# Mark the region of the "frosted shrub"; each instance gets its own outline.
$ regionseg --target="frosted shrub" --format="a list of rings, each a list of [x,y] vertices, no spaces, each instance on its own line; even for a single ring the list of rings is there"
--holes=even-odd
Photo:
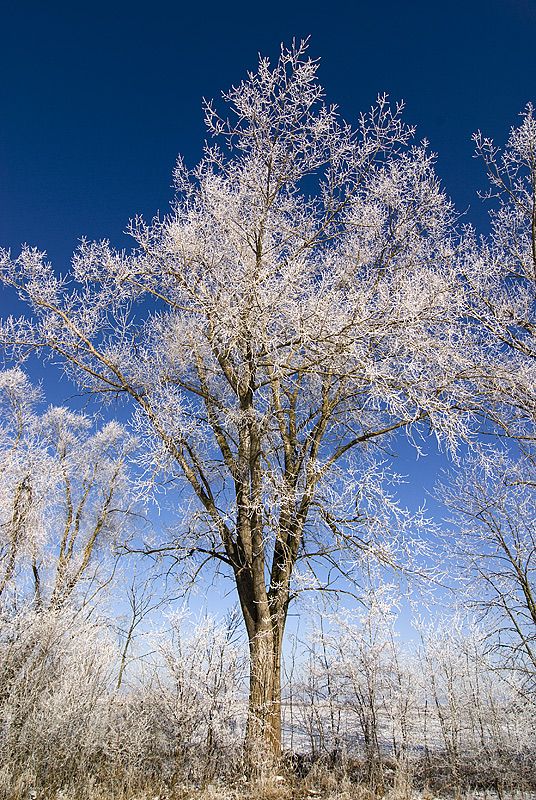
[[[236,616],[231,616],[225,625],[218,624],[214,618],[208,616],[194,624],[183,612],[170,616],[169,630],[154,639],[162,668],[154,673],[153,696],[159,712],[160,728],[164,724],[175,743],[176,764],[175,771],[206,780],[218,771],[228,772],[235,767],[240,756],[245,724],[245,710],[247,659],[243,644],[236,639]]]
[[[402,786],[463,791],[489,789],[502,795],[517,789],[535,789],[536,755],[533,732],[536,709],[534,697],[526,692],[522,676],[508,669],[490,649],[489,633],[456,620],[428,627],[420,625],[421,648],[401,644],[395,637],[395,616],[385,604],[372,602],[368,611],[360,615],[338,614],[315,622],[303,659],[292,667],[293,686],[288,688],[284,717],[292,722],[291,741],[294,752],[289,762],[302,775],[316,765],[309,781],[326,769],[380,791]]]
[[[97,738],[95,734],[100,725],[101,706],[106,697],[114,663],[115,651],[103,627],[73,615],[71,609],[43,614],[25,607],[12,618],[3,617],[0,635],[0,759],[9,767],[12,784],[24,773],[31,773],[39,786],[69,784],[80,770],[88,770]]]
[[[304,666],[295,694],[298,700],[294,715],[302,726],[303,744],[307,741],[313,757],[328,757],[331,764],[341,764],[348,758],[359,766],[359,775],[378,788],[382,787],[387,779],[384,760],[403,759],[411,745],[415,727],[415,710],[416,688],[412,667],[408,656],[395,641],[394,618],[390,604],[377,598],[371,598],[368,611],[358,614],[337,614],[320,621],[311,635],[308,658]]]
[[[32,789],[68,792],[69,797],[91,795],[92,787],[114,787],[113,792],[162,788],[184,783],[203,785],[217,776],[228,778],[235,775],[241,760],[245,718],[244,671],[247,665],[242,645],[234,640],[234,624],[220,625],[208,617],[195,624],[179,613],[171,618],[168,631],[152,638],[158,653],[150,665],[146,657],[142,680],[120,693],[115,690],[120,651],[106,627],[96,624],[69,609],[45,615],[27,607],[14,616],[2,619],[0,646],[0,761],[6,765],[0,777],[0,797],[13,798]]]
[[[536,710],[534,698],[525,693],[519,676],[507,669],[489,648],[489,636],[486,631],[462,627],[458,621],[421,632],[422,642],[420,653],[422,698],[426,703],[427,719],[423,722],[424,740],[423,744],[427,762],[424,766],[425,778],[463,788],[492,788],[499,792],[516,788],[534,788],[534,767],[536,754],[533,736],[533,723]]]

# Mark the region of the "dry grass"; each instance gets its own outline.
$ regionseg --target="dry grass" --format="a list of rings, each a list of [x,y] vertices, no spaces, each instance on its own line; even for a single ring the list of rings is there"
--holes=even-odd
[[[41,776],[27,763],[25,767],[16,769],[13,763],[0,766],[0,800],[436,800],[536,800],[534,780],[523,781],[520,774],[509,782],[503,781],[499,793],[484,769],[477,773],[472,762],[459,775],[459,780],[454,783],[443,759],[428,760],[426,771],[418,760],[386,758],[380,763],[371,765],[362,760],[347,758],[334,766],[332,760],[289,759],[281,767],[279,774],[270,774],[249,783],[241,772],[238,757],[231,770],[224,752],[212,760],[210,771],[200,762],[190,762],[184,757],[174,763],[175,771],[166,775],[163,761],[153,764],[149,773],[148,763],[132,760],[128,763],[103,759],[98,768],[88,772],[82,765],[69,777],[52,770]]]
[[[407,775],[401,773],[390,787],[384,790],[374,790],[363,784],[354,784],[345,776],[337,776],[335,771],[317,771],[303,780],[281,775],[275,775],[253,783],[243,780],[232,786],[215,783],[202,787],[179,785],[169,788],[155,781],[145,787],[121,786],[99,786],[79,781],[77,786],[61,790],[36,790],[31,787],[32,775],[29,771],[10,787],[0,784],[1,796],[7,800],[439,800],[448,797],[458,800],[498,800],[495,792],[447,792],[441,796],[430,791],[416,791]],[[536,800],[535,793],[516,792],[503,795],[502,800]],[[0,781],[3,773],[0,769]]]

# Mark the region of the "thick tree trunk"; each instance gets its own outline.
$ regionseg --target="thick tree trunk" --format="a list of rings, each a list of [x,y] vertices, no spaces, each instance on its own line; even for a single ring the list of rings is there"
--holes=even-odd
[[[246,768],[252,777],[258,776],[276,766],[281,756],[281,655],[282,627],[278,621],[273,626],[269,619],[267,624],[249,641],[250,657],[250,685],[248,715],[245,745]]]
[[[273,638],[270,630],[260,631],[250,643],[250,686],[248,716],[245,746],[248,767],[254,771],[260,770],[277,755],[278,747],[280,743],[277,733],[276,710],[274,706],[274,685]]]

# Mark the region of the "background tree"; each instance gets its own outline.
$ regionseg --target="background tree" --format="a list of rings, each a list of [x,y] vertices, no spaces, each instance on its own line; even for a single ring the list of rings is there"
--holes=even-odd
[[[465,262],[465,278],[469,291],[465,296],[472,299],[466,313],[475,323],[476,329],[472,331],[473,338],[480,338],[482,345],[476,376],[485,400],[484,415],[497,425],[499,431],[515,437],[519,443],[533,440],[536,375],[536,328],[534,323],[536,307],[536,123],[533,106],[529,103],[523,113],[521,126],[512,129],[506,147],[502,150],[479,132],[475,134],[476,154],[485,164],[490,184],[489,191],[482,196],[495,204],[490,211],[492,231],[488,238],[477,239],[473,230],[469,231],[468,242],[469,247]]]
[[[536,475],[533,461],[527,458],[514,459],[504,451],[492,449],[466,460],[461,470],[441,487],[442,498],[455,513],[456,534],[449,534],[449,551],[454,550],[459,568],[457,593],[464,589],[467,602],[480,617],[488,617],[494,643],[502,652],[503,664],[509,668],[520,669],[533,683],[536,672],[536,507],[535,499]]]
[[[455,520],[460,532],[450,540],[449,548],[456,548],[461,573],[467,580],[467,601],[491,618],[502,647],[510,649],[515,663],[533,673],[536,665],[534,643],[536,618],[534,561],[535,553],[534,524],[534,461],[536,385],[536,125],[533,106],[528,104],[522,114],[522,124],[512,128],[505,148],[500,148],[479,132],[474,137],[476,154],[485,164],[490,185],[483,198],[491,202],[491,236],[478,239],[472,230],[468,231],[464,276],[467,291],[459,294],[465,301],[466,338],[471,341],[468,349],[474,361],[471,371],[480,399],[479,412],[485,434],[507,438],[501,447],[485,447],[480,441],[449,485],[442,485],[440,492],[447,505],[457,512]]]
[[[206,106],[207,131],[223,140],[225,150],[208,146],[198,167],[190,173],[179,160],[175,175],[177,198],[170,215],[148,225],[138,218],[129,227],[138,247],[130,254],[113,251],[107,242],[83,243],[72,261],[76,290],[55,275],[42,253],[26,248],[16,260],[2,253],[2,275],[31,305],[33,322],[8,320],[2,327],[2,340],[23,352],[48,348],[84,390],[108,398],[125,395],[135,403],[135,423],[150,451],[149,472],[164,474],[191,499],[175,509],[183,520],[172,548],[198,559],[198,566],[216,561],[234,577],[249,641],[250,692],[246,747],[250,767],[279,755],[281,746],[280,683],[281,646],[289,603],[299,588],[333,588],[336,570],[349,577],[378,534],[391,543],[406,521],[393,504],[386,507],[371,465],[389,435],[404,428],[411,434],[421,421],[452,439],[464,430],[461,412],[465,390],[454,380],[458,357],[448,329],[457,308],[450,291],[453,284],[452,208],[442,193],[425,147],[409,147],[412,132],[382,97],[354,130],[322,103],[316,63],[306,57],[304,45],[283,51],[274,69],[262,58],[257,71],[224,96],[231,109],[229,118],[220,116],[211,103]],[[382,557],[394,557],[386,544]]]
[[[39,415],[38,403],[43,397],[19,368],[0,372],[0,751],[5,768],[0,783],[11,787],[21,780],[43,786],[73,781],[80,770],[89,768],[82,741],[98,734],[99,723],[117,658],[110,628],[105,625],[104,588],[109,583],[117,563],[116,545],[131,532],[133,502],[129,470],[136,441],[117,423],[109,423],[95,431],[91,419],[63,408],[50,407]]]
[[[38,610],[58,610],[83,584],[96,590],[108,574],[99,560],[132,527],[133,495],[128,471],[136,443],[123,427],[112,421],[93,433],[90,420],[85,415],[72,413],[65,408],[51,407],[39,416],[34,409],[41,393],[33,387],[19,368],[0,372],[0,382],[3,422],[0,434],[0,594],[17,590],[20,600],[29,593]]]
[[[17,369],[0,372],[0,398],[2,417],[0,428],[0,594],[5,596],[6,590],[15,583],[20,568],[24,562],[40,549],[42,534],[40,520],[44,513],[48,494],[52,489],[50,464],[42,450],[37,445],[29,429],[34,421],[34,405],[40,398],[40,392],[32,386],[22,371]]]

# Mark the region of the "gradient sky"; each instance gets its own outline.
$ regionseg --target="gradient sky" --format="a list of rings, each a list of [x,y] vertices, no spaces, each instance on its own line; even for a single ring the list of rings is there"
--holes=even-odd
[[[383,92],[406,103],[405,121],[417,125],[417,140],[426,138],[438,156],[437,171],[458,210],[483,230],[488,219],[476,192],[487,187],[482,165],[473,158],[472,133],[479,128],[502,145],[528,101],[536,102],[536,0],[458,0],[369,3],[358,0],[335,3],[273,0],[269,2],[188,2],[161,0],[154,2],[44,2],[10,0],[0,14],[0,114],[0,244],[17,255],[22,241],[46,251],[59,272],[66,272],[79,237],[109,238],[116,247],[130,246],[123,233],[130,217],[140,213],[148,218],[167,211],[172,195],[172,171],[179,152],[192,168],[200,158],[205,137],[201,98],[216,98],[256,67],[259,52],[275,61],[281,45],[310,36],[310,55],[321,58],[319,77],[325,87],[327,103],[338,103],[342,116],[351,122]],[[421,499],[424,484],[431,488],[437,471],[426,458],[416,463],[405,447],[406,458],[396,465],[399,472],[412,471],[412,487]],[[0,317],[18,308],[11,293],[0,289]],[[65,381],[50,390],[53,402],[60,402],[72,392]]]

